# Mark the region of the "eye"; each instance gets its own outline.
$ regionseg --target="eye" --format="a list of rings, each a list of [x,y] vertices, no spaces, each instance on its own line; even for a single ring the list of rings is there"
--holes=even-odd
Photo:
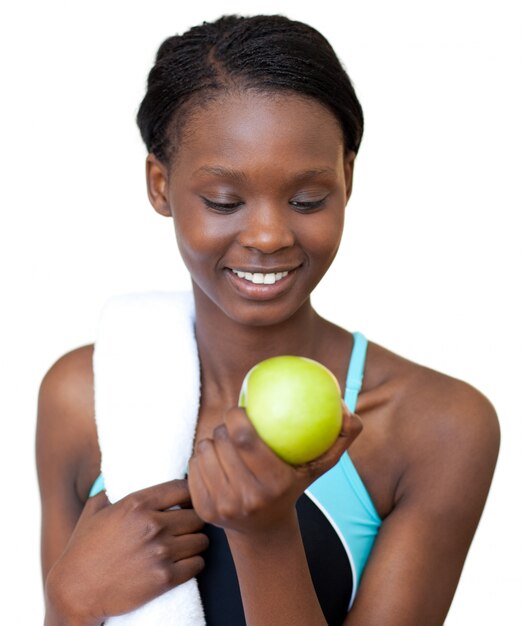
[[[210,200],[202,196],[201,198],[206,206],[215,210],[222,213],[231,213],[235,211],[243,202],[227,203],[217,203]]]
[[[312,201],[298,201],[296,200],[290,201],[290,204],[300,211],[303,212],[310,212],[320,208],[324,205],[326,200],[328,196],[326,196],[320,200]]]

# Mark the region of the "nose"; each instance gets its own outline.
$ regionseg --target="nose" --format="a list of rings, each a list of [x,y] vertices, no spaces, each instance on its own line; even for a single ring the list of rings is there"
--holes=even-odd
[[[294,246],[295,241],[295,235],[292,225],[292,221],[289,209],[279,203],[264,202],[252,205],[243,213],[244,219],[238,235],[238,242],[244,247],[255,249],[265,254],[271,254],[283,248]]]

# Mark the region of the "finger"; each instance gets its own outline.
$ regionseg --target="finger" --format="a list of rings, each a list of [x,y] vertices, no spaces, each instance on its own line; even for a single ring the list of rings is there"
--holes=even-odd
[[[176,505],[185,505],[190,503],[190,495],[186,479],[177,479],[155,485],[132,493],[125,497],[123,500],[131,500],[146,508],[156,510],[165,510]]]
[[[339,436],[330,450],[327,451],[327,457],[330,456],[337,460],[350,446],[363,429],[363,424],[361,418],[356,414],[349,414],[344,420],[344,424]]]
[[[343,401],[343,419],[341,432],[333,444],[324,454],[303,466],[316,475],[323,473],[335,465],[342,456],[361,432],[363,428],[363,424],[361,418],[356,414],[350,412]]]
[[[170,511],[161,511],[156,514],[161,524],[165,529],[166,533],[174,536],[197,532],[202,529],[205,523],[191,507],[187,509],[181,509]]]
[[[214,429],[213,435],[215,452],[222,468],[231,486],[240,485],[247,487],[257,482],[255,477],[244,462],[231,438],[227,427],[224,423]]]
[[[195,577],[204,569],[205,561],[201,555],[196,555],[189,558],[177,561],[172,564],[172,585],[173,587],[181,584]]]
[[[85,503],[81,516],[82,517],[90,517],[111,504],[108,499],[105,491],[100,491],[97,495],[89,497]]]
[[[183,560],[199,554],[204,551],[209,547],[209,538],[203,533],[193,533],[169,538],[166,542],[169,547],[172,562]]]
[[[188,482],[192,503],[195,511],[202,520],[209,521],[214,513],[214,508],[207,488],[201,477],[197,458],[193,455],[189,461],[188,470]]]
[[[272,481],[278,481],[289,474],[289,465],[274,453],[258,435],[244,409],[239,407],[235,407],[228,410],[225,414],[225,424],[231,441],[244,464],[256,479],[265,484]]]
[[[363,430],[363,423],[359,415],[351,412],[343,400],[342,399],[343,418],[341,436],[346,436],[349,440],[349,446]]]
[[[203,439],[196,445],[195,452],[195,456],[198,463],[199,473],[202,480],[205,485],[207,493],[217,499],[224,499],[230,496],[232,491],[231,485],[216,453],[215,446],[215,442],[211,439]]]
[[[351,413],[343,402],[343,419],[341,432],[331,448],[317,460],[323,460],[327,461],[332,460],[335,462],[338,460],[342,453],[346,451],[363,429],[363,424],[361,419],[356,413]]]

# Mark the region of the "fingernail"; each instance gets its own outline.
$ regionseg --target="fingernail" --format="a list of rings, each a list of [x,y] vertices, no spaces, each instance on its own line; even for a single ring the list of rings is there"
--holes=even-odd
[[[226,439],[228,435],[227,429],[225,425],[226,424],[219,424],[214,430],[214,435],[215,439]]]

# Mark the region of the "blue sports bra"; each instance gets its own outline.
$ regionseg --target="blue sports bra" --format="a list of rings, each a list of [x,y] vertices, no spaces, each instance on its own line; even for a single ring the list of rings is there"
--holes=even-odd
[[[362,574],[382,522],[369,494],[347,452],[334,467],[315,481],[298,500],[297,509],[302,537],[313,582],[328,625],[341,624],[354,600]],[[208,626],[243,626],[245,622],[237,577],[225,534],[222,529],[207,524],[203,531],[209,535],[210,547],[205,553],[206,566],[197,579]],[[356,331],[348,371],[344,399],[350,411],[355,412],[359,393],[362,385],[368,340],[360,333]],[[104,490],[104,479],[101,473],[91,487],[89,498]]]
[[[323,512],[338,535],[348,557],[352,572],[353,583],[349,606],[352,605],[361,576],[382,522],[369,494],[356,469],[348,453],[343,455],[338,463],[330,470],[319,478],[306,490],[306,494]],[[367,345],[367,340],[360,332],[353,333],[354,343],[349,366],[344,397],[345,402],[351,412],[355,412],[359,393],[362,387]]]

